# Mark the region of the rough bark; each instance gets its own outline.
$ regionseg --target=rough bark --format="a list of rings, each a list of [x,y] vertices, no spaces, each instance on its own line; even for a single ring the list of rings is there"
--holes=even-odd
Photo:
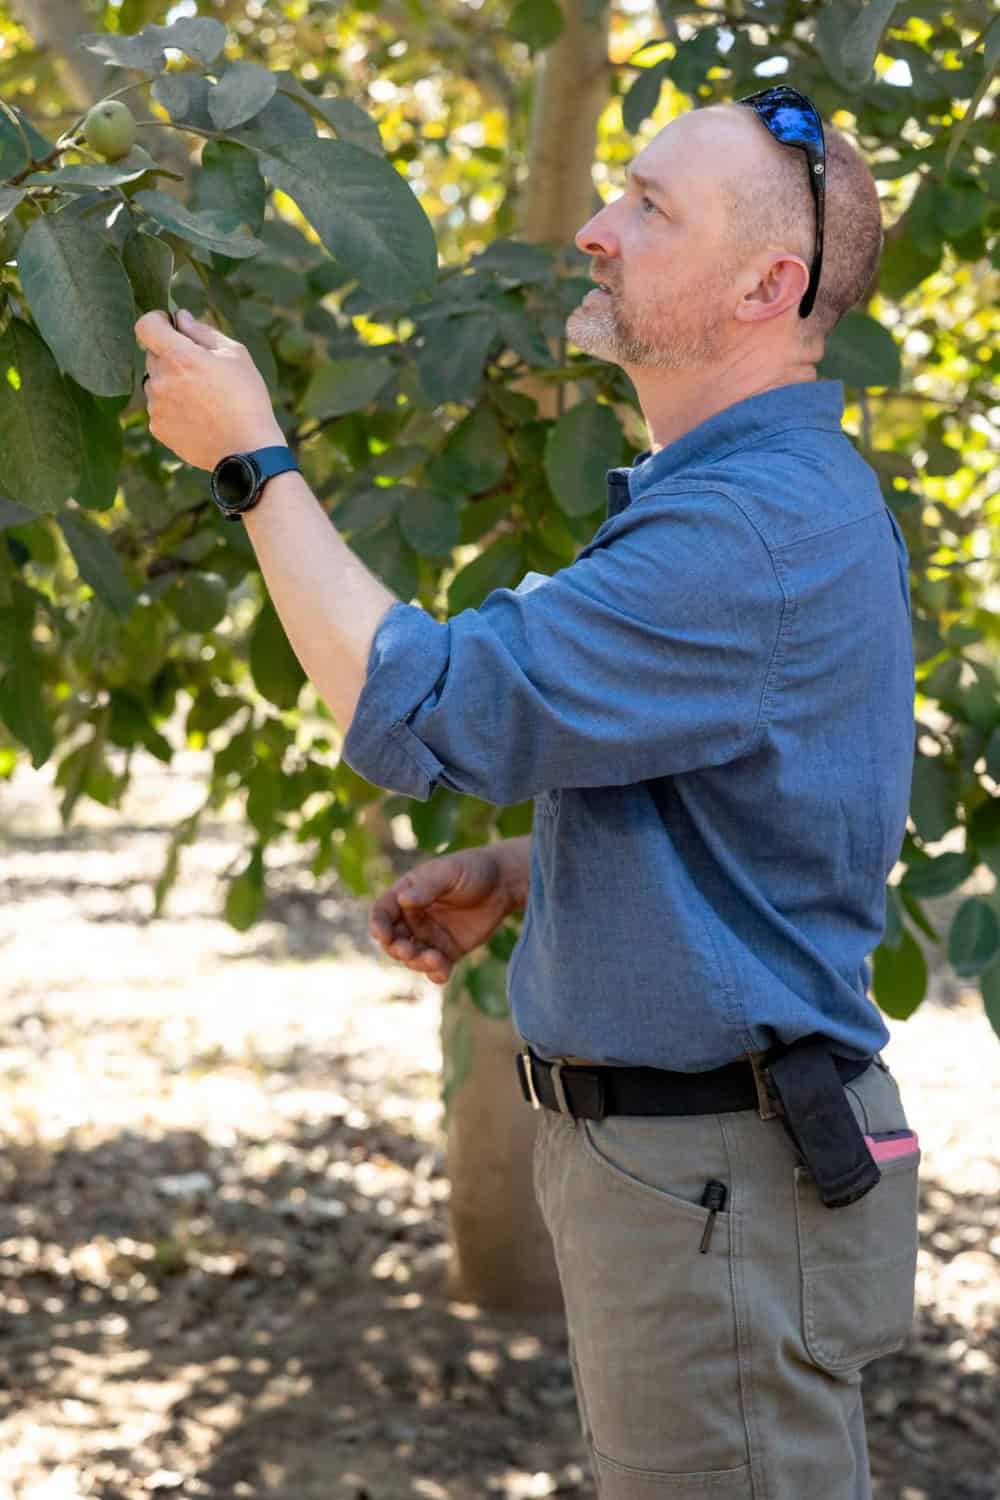
[[[562,1301],[550,1239],[534,1198],[532,1162],[537,1115],[522,1099],[513,1070],[520,1042],[512,1022],[487,1018],[473,1011],[472,1058],[467,1076],[452,1098],[448,1126],[448,1162],[451,1187],[452,1285],[457,1294],[491,1308],[527,1314],[562,1314]],[[521,202],[521,239],[566,245],[594,211],[598,198],[591,175],[599,116],[608,97],[607,14],[595,25],[581,18],[581,0],[562,0],[566,24],[562,36],[542,56],[535,85],[527,180]],[[517,387],[537,400],[541,417],[556,416],[559,409],[559,392],[537,380],[526,380]],[[573,399],[571,388],[564,388],[563,400]]]

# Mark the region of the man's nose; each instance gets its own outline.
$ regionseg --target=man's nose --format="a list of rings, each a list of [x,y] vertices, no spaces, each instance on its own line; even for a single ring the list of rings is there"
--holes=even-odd
[[[592,256],[599,255],[609,258],[617,255],[619,247],[617,236],[612,229],[605,206],[575,234],[575,245],[582,253]]]

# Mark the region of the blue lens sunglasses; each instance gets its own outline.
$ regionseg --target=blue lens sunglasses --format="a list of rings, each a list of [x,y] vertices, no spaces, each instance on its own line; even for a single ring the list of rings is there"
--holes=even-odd
[[[805,152],[809,171],[809,183],[815,207],[816,225],[815,247],[807,288],[798,307],[799,317],[807,317],[812,310],[821,274],[823,246],[825,197],[825,141],[821,119],[813,103],[804,95],[788,85],[771,87],[734,101],[753,109],[771,134],[781,144],[796,147]]]

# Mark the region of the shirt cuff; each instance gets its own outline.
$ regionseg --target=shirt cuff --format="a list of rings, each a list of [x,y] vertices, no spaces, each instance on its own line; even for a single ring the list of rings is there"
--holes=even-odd
[[[424,801],[431,797],[444,766],[404,721],[420,707],[447,673],[450,656],[450,625],[436,621],[424,608],[396,601],[377,624],[368,661],[366,677],[340,755],[355,772],[374,785]]]

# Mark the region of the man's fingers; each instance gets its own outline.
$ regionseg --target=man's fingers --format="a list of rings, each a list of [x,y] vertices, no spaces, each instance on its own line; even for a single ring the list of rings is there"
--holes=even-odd
[[[144,314],[133,326],[136,338],[141,347],[155,354],[175,354],[189,346],[191,341],[175,330],[167,313],[159,310],[155,310]]]

